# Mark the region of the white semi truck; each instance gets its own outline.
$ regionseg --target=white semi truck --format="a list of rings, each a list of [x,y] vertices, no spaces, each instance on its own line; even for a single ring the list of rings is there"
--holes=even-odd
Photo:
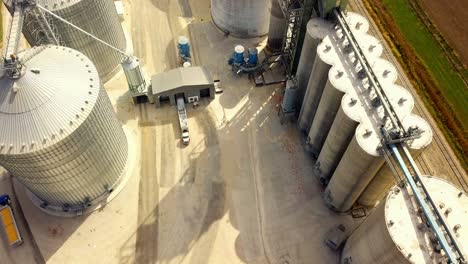
[[[186,110],[184,97],[181,97],[177,98],[177,106],[179,121],[180,126],[181,130],[181,137],[183,144],[188,145],[190,141],[189,132],[188,122]]]

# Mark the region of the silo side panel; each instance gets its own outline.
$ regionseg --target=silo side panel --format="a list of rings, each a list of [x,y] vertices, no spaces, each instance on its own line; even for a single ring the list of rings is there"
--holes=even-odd
[[[343,92],[337,89],[328,81],[323,92],[322,96],[309,133],[308,138],[308,143],[312,150],[312,154],[316,157],[318,156],[321,150],[332,125],[335,119],[335,117],[341,105],[341,101],[344,94]]]
[[[42,5],[59,16],[100,39],[121,50],[126,51],[126,39],[113,0],[75,0],[71,2],[66,2],[58,0],[38,0],[38,4]],[[63,45],[77,50],[85,54],[95,65],[101,78],[106,76],[114,70],[121,62],[122,55],[55,18],[51,17],[52,25],[56,27]],[[42,43],[36,43],[36,39],[32,37],[37,28],[34,23],[30,23],[30,17],[25,19],[25,26],[23,30],[27,39],[31,46],[35,46]]]
[[[351,119],[346,115],[341,107],[340,107],[332,125],[316,163],[317,172],[321,182],[328,183],[331,177],[354,135],[357,127],[359,123]]]
[[[280,6],[278,0],[272,0],[271,7],[271,13],[269,27],[267,47],[270,51],[274,52],[281,51],[283,44],[283,39],[285,32],[287,24],[287,20],[285,18],[283,14]]]
[[[310,77],[307,88],[302,105],[299,116],[298,123],[300,130],[306,133],[310,132],[310,128],[323,92],[324,87],[328,80],[328,73],[331,67],[332,66],[322,61],[319,56],[316,56],[313,68]]]
[[[349,210],[356,201],[383,164],[384,160],[382,157],[370,155],[362,149],[357,141],[355,135],[349,145],[333,175],[326,189],[324,198],[328,206],[333,209],[342,212]]]
[[[244,38],[249,38],[262,36],[267,34],[270,20],[270,10],[271,0],[211,0],[211,13],[214,24],[224,32],[226,32],[234,36]]]
[[[398,264],[403,264],[408,263],[407,261],[397,249],[390,235],[389,235],[385,221],[385,205],[382,204],[356,229],[348,239],[343,250],[341,260],[341,264],[361,263]]]

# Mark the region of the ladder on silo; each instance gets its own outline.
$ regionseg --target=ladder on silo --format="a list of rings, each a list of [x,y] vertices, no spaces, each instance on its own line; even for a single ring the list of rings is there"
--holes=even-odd
[[[410,128],[406,130],[391,104],[389,99],[369,63],[366,58],[346,20],[340,9],[335,9],[333,12],[338,23],[353,49],[355,54],[361,65],[363,73],[365,73],[370,83],[370,87],[374,90],[379,99],[380,104],[384,107],[385,115],[381,128],[382,140],[382,145],[381,149],[388,164],[398,178],[398,173],[395,169],[393,159],[396,163],[403,173],[405,181],[409,186],[417,203],[424,214],[425,220],[431,228],[435,235],[441,248],[445,253],[449,261],[454,264],[465,263],[466,260],[449,228],[442,217],[424,184],[421,178],[421,174],[415,162],[407,148],[406,142],[419,137],[423,131],[421,131],[417,128]],[[389,125],[390,129],[386,129],[386,125]],[[400,149],[403,154],[400,154]]]
[[[11,56],[17,54],[20,39],[21,35],[23,21],[24,17],[23,15],[24,11],[23,8],[16,8],[15,6],[15,8],[10,25],[8,29],[7,38],[6,45],[4,53],[4,58],[11,59]]]

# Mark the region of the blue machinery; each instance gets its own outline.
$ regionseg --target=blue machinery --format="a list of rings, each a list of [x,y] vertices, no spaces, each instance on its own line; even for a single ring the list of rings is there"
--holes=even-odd
[[[419,137],[422,132],[417,129],[411,129],[406,130],[403,126],[371,67],[353,35],[340,9],[335,9],[333,13],[338,23],[346,37],[349,41],[358,59],[370,82],[372,88],[376,93],[385,111],[384,125],[381,128],[382,138],[382,143],[381,150],[389,166],[397,173],[392,162],[392,157],[404,175],[406,182],[409,186],[426,219],[428,224],[434,233],[440,246],[445,253],[450,263],[457,264],[466,263],[466,260],[451,232],[430,196],[421,178],[421,174],[415,162],[406,146],[406,141]],[[390,125],[390,129],[386,129],[385,125]]]
[[[250,48],[248,51],[248,55],[246,60],[245,55],[245,48],[241,45],[237,45],[235,48],[231,58],[228,60],[228,64],[232,66],[232,71],[238,74],[244,73],[253,74],[262,69],[265,63],[258,64],[258,50],[255,48]]]
[[[182,37],[179,37],[178,44],[179,55],[181,60],[181,64],[183,64],[185,62],[191,62],[190,46],[188,38],[184,36],[180,36]]]

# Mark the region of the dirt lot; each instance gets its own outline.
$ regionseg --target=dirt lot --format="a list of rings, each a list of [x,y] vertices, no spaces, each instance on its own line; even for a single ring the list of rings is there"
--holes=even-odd
[[[420,0],[427,13],[428,14],[449,43],[455,50],[464,64],[468,66],[468,49],[465,44],[468,43],[468,6],[466,0],[451,0],[449,6],[445,0]]]

